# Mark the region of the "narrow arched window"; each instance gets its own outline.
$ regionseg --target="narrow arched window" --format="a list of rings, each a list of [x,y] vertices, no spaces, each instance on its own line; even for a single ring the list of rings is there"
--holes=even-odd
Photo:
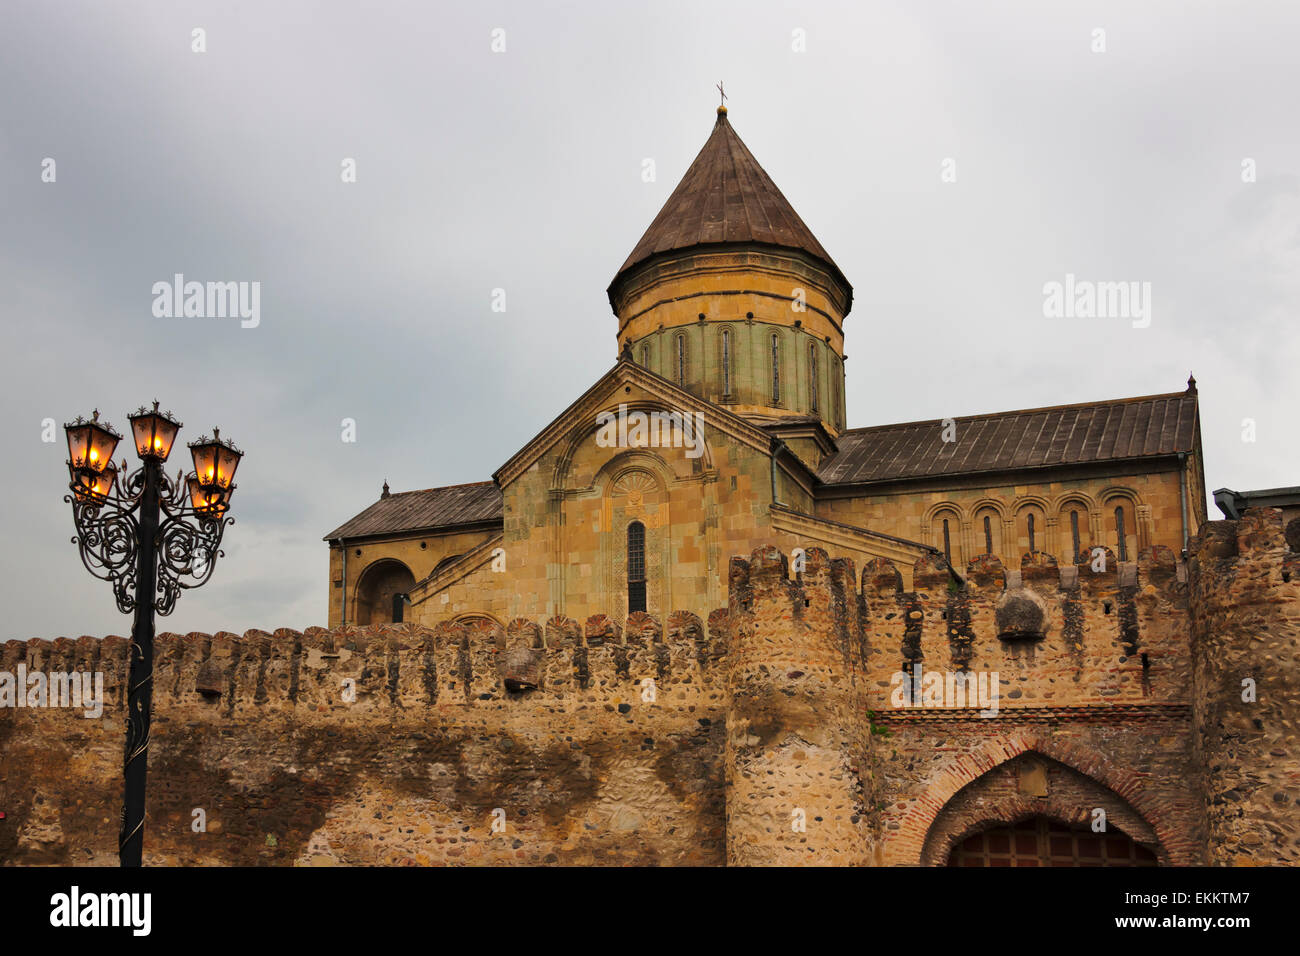
[[[729,396],[731,392],[730,365],[731,361],[730,344],[730,335],[729,330],[725,329],[721,331],[721,351],[723,379],[723,392],[725,396]]]
[[[987,514],[983,519],[983,525],[986,547],[985,554],[992,554],[993,550],[992,544],[991,525],[991,518]]]
[[[832,362],[831,385],[831,399],[832,403],[830,413],[832,421],[837,427],[841,427],[842,423],[840,415],[840,402],[838,366]]]
[[[1036,551],[1035,530],[1035,514],[1028,514],[1027,522],[1029,549],[1030,553]]]
[[[685,336],[680,334],[676,336],[676,379],[678,385],[684,387],[685,381],[685,363],[686,359],[685,344]]]
[[[1079,558],[1080,546],[1079,515],[1078,510],[1072,510],[1070,517],[1073,551],[1073,560],[1076,564]]]
[[[771,336],[771,374],[772,378],[771,385],[771,400],[774,404],[780,401],[779,349],[778,337],[774,332]]]
[[[1115,519],[1118,544],[1118,560],[1123,561],[1128,561],[1126,541],[1125,520],[1124,510],[1122,506],[1115,508]]]
[[[648,344],[643,344],[641,348],[641,365],[648,368],[649,364],[649,359]]]
[[[942,523],[943,533],[943,543],[945,558],[949,565],[951,565],[950,531],[948,519],[944,519]]]
[[[810,409],[815,413],[818,409],[818,391],[817,372],[816,347],[815,343],[810,343],[809,348],[809,385]]]
[[[635,521],[628,525],[627,536],[627,566],[628,612],[646,611],[645,537],[645,527],[641,522]]]

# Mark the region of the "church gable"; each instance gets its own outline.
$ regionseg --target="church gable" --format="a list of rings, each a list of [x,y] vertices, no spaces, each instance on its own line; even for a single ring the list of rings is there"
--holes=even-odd
[[[770,437],[746,421],[685,392],[643,368],[622,361],[496,473],[503,490],[506,559],[510,570],[512,614],[565,612],[580,617],[588,606],[602,612],[630,613],[641,609],[658,614],[677,607],[694,607],[706,612],[720,602],[727,555],[752,543],[757,526],[766,524],[773,472]]]
[[[707,462],[710,455],[707,439],[698,445],[700,423],[710,430],[765,454],[771,444],[766,433],[717,405],[690,394],[655,374],[626,360],[615,366],[493,474],[504,493],[511,484],[561,444],[566,445],[565,456],[571,458],[576,447],[585,441],[604,443],[613,438],[615,446],[644,442],[653,447],[663,447],[666,425],[668,445]],[[614,416],[612,434],[608,429],[608,415]]]

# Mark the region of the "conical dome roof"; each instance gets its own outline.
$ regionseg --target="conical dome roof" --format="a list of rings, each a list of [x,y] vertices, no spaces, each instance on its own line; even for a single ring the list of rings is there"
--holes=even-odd
[[[719,109],[712,133],[678,185],[611,282],[611,289],[628,270],[655,256],[700,245],[752,243],[802,251],[823,262],[847,289],[849,284],[838,267],[731,126],[724,107]]]

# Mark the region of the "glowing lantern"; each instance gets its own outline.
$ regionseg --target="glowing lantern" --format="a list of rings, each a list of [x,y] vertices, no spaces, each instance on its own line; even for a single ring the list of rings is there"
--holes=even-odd
[[[166,461],[181,425],[169,412],[162,412],[158,410],[159,403],[155,400],[152,411],[141,406],[134,415],[129,416],[138,455],[145,460]]]

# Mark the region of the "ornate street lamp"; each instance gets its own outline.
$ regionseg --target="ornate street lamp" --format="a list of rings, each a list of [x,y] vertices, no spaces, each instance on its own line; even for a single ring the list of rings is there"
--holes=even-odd
[[[64,500],[71,503],[81,557],[91,574],[112,584],[118,607],[124,613],[134,613],[129,672],[124,761],[125,790],[119,845],[121,866],[140,866],[142,861],[146,770],[151,715],[154,614],[170,615],[181,590],[199,587],[212,576],[226,525],[235,520],[226,516],[235,486],[233,478],[243,453],[214,429],[214,438],[190,443],[194,471],[186,478],[182,469],[172,481],[163,470],[182,424],[168,412],[159,412],[157,400],[149,410],[142,406],[128,418],[141,467],[128,474],[126,460],[116,467],[111,458],[122,436],[94,412],[90,421],[80,417],[65,426],[69,451],[70,494]]]

